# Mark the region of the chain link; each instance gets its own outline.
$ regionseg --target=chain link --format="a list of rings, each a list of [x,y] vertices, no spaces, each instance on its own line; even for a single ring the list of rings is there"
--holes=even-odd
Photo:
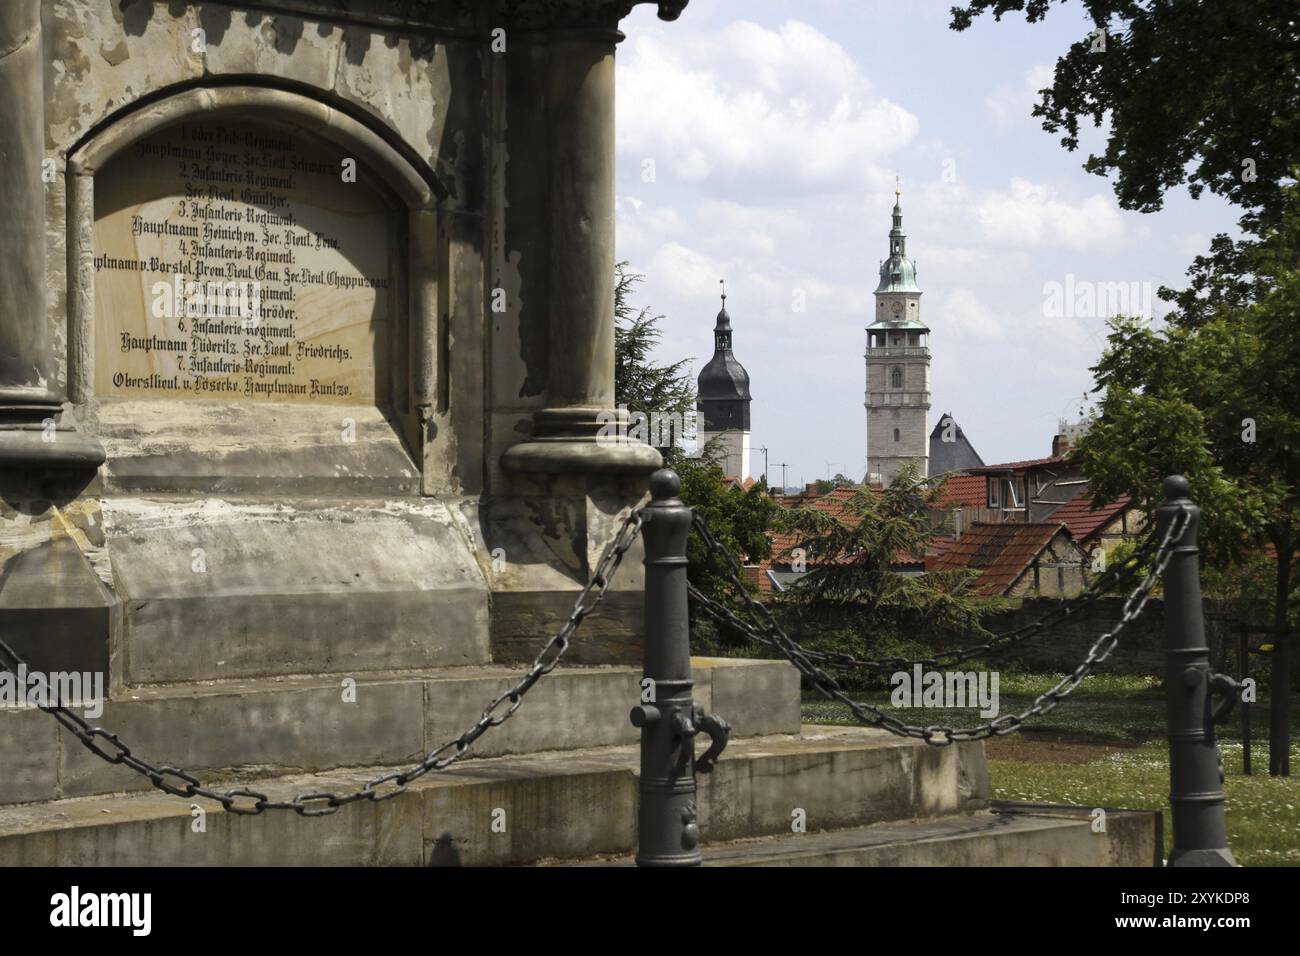
[[[360,789],[341,794],[325,791],[303,792],[287,800],[272,801],[267,794],[247,787],[221,790],[203,786],[197,776],[173,766],[157,766],[136,755],[116,734],[92,725],[60,703],[39,705],[91,751],[109,763],[124,766],[147,778],[159,790],[184,798],[203,797],[221,804],[227,812],[255,816],[270,810],[291,810],[304,817],[325,816],[361,799],[379,803],[403,793],[410,783],[430,772],[443,770],[465,755],[476,740],[493,727],[500,726],[516,713],[528,691],[559,664],[581,622],[600,605],[627,551],[631,548],[642,528],[643,512],[639,507],[628,515],[579,595],[565,624],[546,642],[520,680],[495,698],[483,711],[478,720],[458,736],[430,752],[419,764],[366,781]],[[0,639],[0,667],[16,673],[26,662],[7,644]]]
[[[741,580],[738,561],[712,533],[703,517],[696,513],[693,524],[710,554],[718,558],[725,575],[753,619],[751,623],[688,584],[688,593],[706,613],[718,621],[729,624],[760,643],[778,651],[791,662],[819,693],[848,707],[855,719],[867,725],[878,727],[896,735],[918,739],[934,746],[946,746],[959,741],[977,740],[1014,733],[1026,720],[1048,714],[1112,653],[1124,628],[1141,614],[1191,519],[1187,506],[1181,506],[1158,544],[1151,569],[1126,599],[1119,623],[1095,640],[1083,662],[1019,714],[1002,715],[985,724],[960,729],[945,725],[916,726],[907,724],[871,704],[850,699],[837,682],[814,661],[827,655],[805,649],[786,634],[767,607],[752,597]]]

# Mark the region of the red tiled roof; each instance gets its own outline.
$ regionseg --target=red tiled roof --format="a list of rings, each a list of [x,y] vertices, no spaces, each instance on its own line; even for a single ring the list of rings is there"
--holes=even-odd
[[[804,506],[819,511],[855,526],[861,521],[862,514],[860,509],[849,504],[857,496],[865,492],[870,494],[881,495],[881,489],[870,488],[837,487],[825,494],[804,502]]]
[[[983,475],[1025,469],[1054,464],[1065,464],[1068,460],[1067,456],[1059,455],[1038,459],[970,467],[965,470],[969,473]]]
[[[813,507],[816,502],[822,502],[821,509],[826,510],[830,502],[847,502],[857,493],[865,491],[879,495],[883,493],[883,487],[879,485],[866,485],[857,487],[839,486],[824,494],[806,491],[789,494],[775,494],[774,498],[778,504],[788,508]]]
[[[975,584],[975,592],[984,595],[1003,595],[1064,526],[1059,523],[996,523],[974,522],[947,552],[927,561],[927,570],[973,569],[982,572]]]
[[[1059,521],[1065,524],[1073,537],[1078,541],[1084,541],[1107,526],[1124,511],[1132,506],[1132,499],[1127,494],[1107,505],[1094,509],[1091,492],[1083,491],[1050,515],[1052,521]]]
[[[862,513],[850,504],[856,495],[864,491],[878,495],[883,493],[883,488],[874,486],[864,488],[838,487],[823,495],[811,498],[801,495],[778,498],[778,502],[788,507],[800,506],[820,511],[851,526],[861,522]],[[768,531],[767,535],[772,544],[770,557],[761,561],[758,585],[760,593],[769,593],[775,590],[766,572],[775,566],[790,564],[790,552],[800,544],[801,536],[793,533]],[[920,564],[923,559],[907,552],[900,552],[894,556],[895,562],[901,564]],[[844,556],[839,560],[848,564],[855,559],[851,556]]]
[[[987,503],[987,479],[982,475],[961,474],[949,478],[945,484],[937,505],[948,508],[960,506],[984,507]]]
[[[790,494],[778,493],[773,495],[774,501],[779,505],[783,507],[792,508],[798,507],[811,500],[813,496],[808,496],[802,492]]]
[[[789,557],[789,552],[800,543],[798,535],[782,532],[769,532],[768,536],[772,545],[771,560],[782,563]]]
[[[926,571],[935,570],[935,562],[941,557],[949,552],[955,546],[957,539],[950,535],[936,535],[927,541],[927,554],[925,560]]]

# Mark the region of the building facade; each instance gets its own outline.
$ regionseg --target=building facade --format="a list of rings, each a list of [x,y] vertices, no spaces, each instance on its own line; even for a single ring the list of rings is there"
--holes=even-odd
[[[866,363],[867,482],[889,484],[908,463],[916,462],[922,476],[929,474],[929,440],[928,415],[930,400],[928,329],[920,318],[921,291],[917,285],[915,263],[907,258],[902,223],[901,200],[896,192],[888,258],[881,263],[874,320],[867,328]]]

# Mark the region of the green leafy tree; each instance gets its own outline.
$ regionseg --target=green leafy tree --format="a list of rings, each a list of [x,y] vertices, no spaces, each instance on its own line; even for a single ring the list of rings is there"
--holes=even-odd
[[[1161,478],[1179,472],[1191,480],[1193,497],[1202,508],[1201,545],[1210,571],[1223,578],[1235,564],[1250,563],[1267,544],[1275,554],[1271,601],[1273,626],[1283,634],[1295,620],[1295,556],[1300,544],[1300,352],[1300,277],[1292,265],[1300,259],[1300,196],[1292,186],[1278,226],[1266,231],[1260,239],[1236,245],[1229,257],[1199,260],[1189,271],[1204,293],[1196,296],[1173,294],[1169,298],[1185,307],[1171,312],[1161,330],[1132,318],[1113,319],[1107,349],[1094,369],[1098,391],[1104,391],[1099,417],[1076,450],[1097,497],[1106,502],[1128,493],[1149,510],[1159,503]],[[1276,654],[1271,682],[1283,721],[1290,679],[1285,654]],[[1275,721],[1273,738],[1283,736]]]
[[[1268,216],[1279,211],[1279,185],[1291,177],[1300,156],[1300,23],[1295,0],[1082,0],[1081,5],[1094,26],[1057,59],[1053,82],[1033,111],[1048,132],[1059,133],[1066,149],[1079,148],[1081,124],[1110,122],[1105,149],[1085,161],[1087,171],[1114,177],[1115,193],[1124,209],[1157,211],[1168,188],[1185,183],[1194,198],[1207,188],[1241,208]],[[998,19],[1021,12],[1029,23],[1041,21],[1059,0],[973,0],[952,9],[951,28],[962,32],[985,12]]]
[[[652,313],[648,307],[636,308],[630,301],[636,286],[645,280],[643,275],[629,271],[626,262],[616,264],[615,307],[615,390],[617,403],[627,407],[630,414],[653,416],[652,423],[671,422],[685,423],[694,419],[696,403],[696,390],[690,374],[690,358],[682,359],[667,365],[658,365],[652,360],[662,335],[659,325],[664,315]],[[650,429],[650,443],[654,444],[664,457],[665,466],[678,468],[685,457],[680,443],[683,436],[674,428],[657,427]]]
[[[616,292],[615,389],[617,402],[633,411],[666,413],[684,416],[695,412],[696,394],[687,359],[660,366],[653,357],[661,336],[658,325],[663,316],[631,304],[631,295],[644,276],[629,271],[625,262],[616,266]],[[735,555],[756,562],[769,556],[771,543],[766,533],[780,510],[771,497],[763,480],[746,489],[724,481],[720,464],[720,440],[714,439],[696,456],[687,456],[680,444],[670,443],[659,446],[667,467],[675,469],[682,481],[681,498],[705,517],[717,538]],[[688,549],[690,581],[705,594],[721,600],[729,591],[725,578],[708,558],[697,536],[692,535]],[[737,635],[701,627],[702,639],[709,643],[699,650],[717,650],[742,644]]]
[[[761,562],[771,555],[771,541],[768,532],[779,527],[782,509],[771,496],[763,480],[744,490],[737,482],[724,482],[721,466],[707,457],[683,460],[679,473],[682,479],[681,498],[706,520],[713,534],[733,555],[751,565]],[[688,542],[688,580],[707,597],[725,604],[734,601],[733,589],[722,569],[710,556],[698,535],[692,534]],[[693,645],[696,653],[758,655],[761,651],[735,630],[712,621],[691,606]],[[748,591],[757,591],[756,581],[743,580]]]
[[[828,479],[819,479],[813,484],[818,495],[825,495],[837,488],[846,487],[855,487],[857,483],[841,473],[836,473],[835,477]]]
[[[850,652],[858,656],[909,656],[947,638],[990,636],[981,622],[986,615],[1002,608],[1003,602],[977,596],[972,589],[979,572],[963,569],[908,575],[894,569],[902,558],[924,555],[927,543],[937,533],[931,510],[942,498],[943,482],[923,482],[914,466],[907,467],[886,489],[861,489],[845,502],[840,515],[809,507],[792,510],[786,524],[803,550],[808,571],[779,601],[781,615],[809,646]],[[865,673],[843,671],[836,676],[850,683],[861,681]]]

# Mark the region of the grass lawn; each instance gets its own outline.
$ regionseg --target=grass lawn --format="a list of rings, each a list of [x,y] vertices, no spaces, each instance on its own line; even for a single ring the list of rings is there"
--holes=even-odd
[[[1032,729],[992,740],[986,743],[995,798],[1000,799],[1163,811],[1166,853],[1172,844],[1164,695],[1155,677],[1102,674],[1091,677],[1054,711],[1025,725]],[[1267,699],[1252,706],[1253,776],[1242,776],[1239,712],[1219,727],[1226,777],[1228,841],[1238,863],[1254,866],[1279,865],[1300,866],[1300,725],[1293,721],[1292,778],[1268,777]],[[1058,676],[1003,673],[1000,680],[1000,713],[1020,712],[1059,679]],[[975,710],[899,709],[898,716],[909,723],[967,727],[982,723]],[[805,722],[854,723],[846,708],[806,692],[802,709]],[[890,709],[887,692],[868,692],[857,696]]]

